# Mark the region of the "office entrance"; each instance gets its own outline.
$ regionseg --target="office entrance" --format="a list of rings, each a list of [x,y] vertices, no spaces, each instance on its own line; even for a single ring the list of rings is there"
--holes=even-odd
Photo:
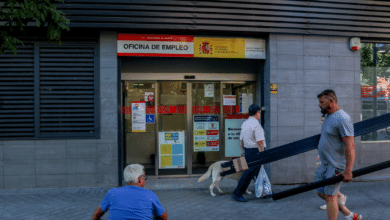
[[[122,136],[124,165],[138,163],[145,166],[146,175],[157,177],[161,176],[168,177],[193,176],[204,174],[212,163],[221,160],[229,160],[236,155],[231,153],[235,146],[239,151],[239,145],[229,144],[229,149],[226,148],[225,138],[232,133],[226,134],[226,119],[244,119],[248,117],[247,109],[250,104],[257,103],[260,98],[256,90],[255,76],[250,74],[237,75],[229,74],[222,78],[227,80],[208,79],[200,75],[196,75],[195,79],[183,80],[162,80],[158,74],[149,74],[147,77],[133,74],[122,77]],[[184,77],[171,74],[171,78],[183,79]],[[157,79],[152,81],[149,77]]]

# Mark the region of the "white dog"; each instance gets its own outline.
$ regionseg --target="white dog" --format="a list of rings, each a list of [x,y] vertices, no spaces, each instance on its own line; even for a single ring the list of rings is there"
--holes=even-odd
[[[229,161],[219,161],[214,163],[209,167],[207,172],[199,178],[198,182],[201,182],[210,177],[211,173],[212,175],[212,183],[210,186],[210,190],[211,196],[216,196],[213,192],[214,187],[216,187],[220,193],[224,193],[223,192],[220,188],[219,185],[223,178],[220,174],[220,172],[224,171],[220,164],[222,164]],[[236,173],[225,176],[225,177],[239,181],[243,173],[243,171]],[[246,189],[246,194],[251,194],[253,193],[247,190]]]

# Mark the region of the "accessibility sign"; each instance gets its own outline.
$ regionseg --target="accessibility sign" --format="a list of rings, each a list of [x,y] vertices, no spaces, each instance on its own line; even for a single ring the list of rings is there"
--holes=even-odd
[[[153,114],[146,114],[146,123],[149,124],[154,124],[155,122],[155,115]]]

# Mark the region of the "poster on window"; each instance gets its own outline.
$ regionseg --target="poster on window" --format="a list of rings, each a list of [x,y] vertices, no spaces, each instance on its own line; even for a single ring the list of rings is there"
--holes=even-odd
[[[194,126],[193,131],[193,140],[194,152],[215,151],[219,151],[219,115],[193,115],[193,122]]]
[[[185,136],[184,131],[177,131],[175,132],[159,132],[159,169],[185,168],[185,156],[184,152],[185,142]]]
[[[204,84],[204,97],[214,97],[214,84]]]
[[[235,106],[236,104],[236,95],[223,95],[223,105],[226,106]]]
[[[241,148],[240,150],[239,140],[241,132],[241,127],[243,123],[249,116],[250,115],[244,114],[246,115],[238,114],[233,114],[231,115],[226,115],[225,118],[225,157],[240,157],[242,153]]]
[[[145,92],[145,101],[148,102],[154,102],[154,92]]]
[[[145,101],[133,101],[132,104],[132,132],[146,132],[146,114]]]

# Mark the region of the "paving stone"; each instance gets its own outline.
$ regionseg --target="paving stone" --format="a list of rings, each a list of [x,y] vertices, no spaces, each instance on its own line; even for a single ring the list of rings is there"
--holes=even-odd
[[[204,220],[235,219],[239,220],[248,219],[257,219],[278,220],[282,219],[293,220],[298,219],[302,220],[321,219],[326,219],[326,211],[320,210],[319,206],[325,204],[311,191],[276,201],[269,199],[259,199],[253,195],[244,195],[249,201],[245,203],[238,203],[229,198],[235,187],[236,181],[227,181],[221,188],[225,193],[221,194],[216,192],[217,197],[211,197],[208,187],[212,180],[206,181],[195,187],[196,178],[189,178],[193,180],[167,180],[159,179],[151,181],[149,187],[147,182],[146,188],[153,189],[168,214],[169,219],[180,220],[185,219]],[[85,187],[83,188],[62,188],[24,189],[0,190],[0,220],[7,220],[40,219],[38,220],[66,219],[77,220],[90,219],[94,211],[111,187]],[[389,181],[374,181],[372,182],[355,182],[343,185],[341,191],[348,196],[347,205],[351,210],[363,215],[364,219],[388,220],[390,212],[390,186]],[[273,185],[273,191],[278,192],[297,186],[293,185]],[[172,187],[168,183],[178,183],[179,188]],[[108,212],[101,219],[108,220]],[[345,219],[340,212],[338,220]],[[248,189],[254,192],[253,183]],[[160,187],[165,184],[166,188]]]

